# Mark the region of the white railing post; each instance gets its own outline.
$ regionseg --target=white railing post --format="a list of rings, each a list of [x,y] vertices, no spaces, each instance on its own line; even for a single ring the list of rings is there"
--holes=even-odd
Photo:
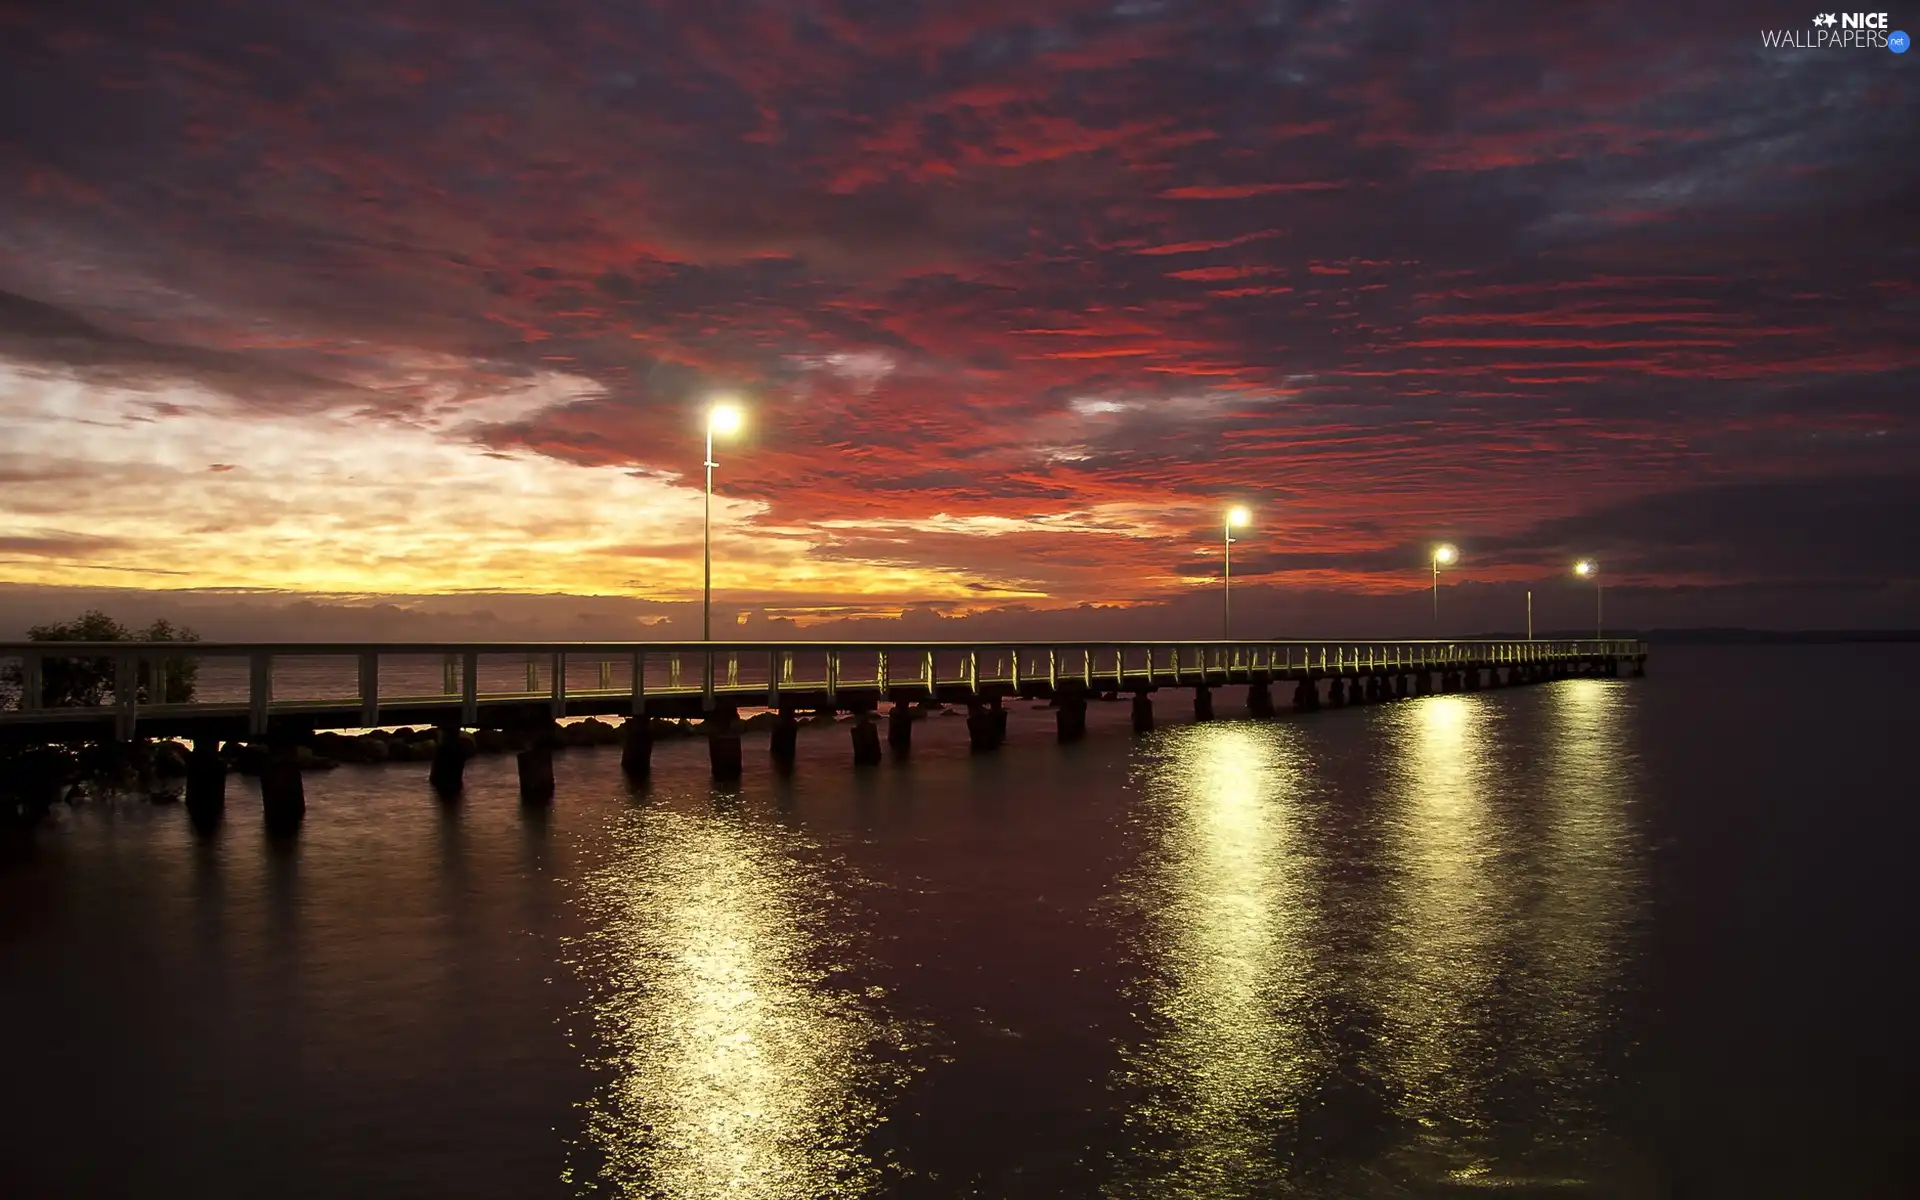
[[[461,686],[461,722],[463,728],[479,728],[478,699],[478,653],[472,650],[462,653],[461,664],[462,675]],[[602,663],[604,673],[611,665]]]
[[[22,688],[20,704],[22,712],[41,710],[44,701],[43,658],[41,651],[28,649],[22,652]]]
[[[137,720],[138,696],[138,657],[132,653],[121,653],[115,660],[115,731],[117,740],[128,741],[132,739]]]
[[[264,653],[254,652],[249,655],[249,733],[251,737],[263,737],[267,731],[271,692],[272,656]]]
[[[378,665],[379,657],[376,651],[362,651],[358,657],[360,720],[363,728],[373,728],[378,725],[379,703]]]

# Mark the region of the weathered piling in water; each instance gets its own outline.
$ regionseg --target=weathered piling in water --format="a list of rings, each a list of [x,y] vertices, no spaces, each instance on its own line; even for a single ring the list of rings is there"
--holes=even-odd
[[[912,724],[915,718],[913,707],[906,702],[894,701],[890,707],[888,715],[887,743],[898,756],[906,756],[911,752]]]
[[[458,724],[444,724],[440,726],[429,775],[429,783],[433,790],[445,799],[459,795],[463,789],[463,773],[467,755]]]
[[[1328,682],[1327,706],[1337,708],[1346,706],[1347,698],[1344,678],[1337,676],[1332,676]]]
[[[1213,720],[1214,714],[1211,690],[1205,685],[1195,687],[1194,696],[1194,719],[1201,722]]]
[[[1247,700],[1247,709],[1250,716],[1259,719],[1269,719],[1275,715],[1274,705],[1268,684],[1264,682],[1256,682],[1249,685]]]
[[[1132,731],[1136,734],[1146,734],[1154,729],[1154,711],[1150,693],[1142,691],[1133,694],[1131,706],[1131,721]]]
[[[1084,686],[1076,681],[1070,681],[1061,688],[1056,698],[1056,726],[1057,740],[1063,744],[1080,740],[1086,735],[1088,701]]]
[[[989,709],[992,720],[993,743],[996,748],[1005,743],[1008,729],[1009,711],[1004,705],[1002,696],[997,693],[991,698]]]
[[[1392,676],[1391,685],[1391,694],[1394,699],[1405,699],[1409,693],[1408,678],[1403,674],[1397,673]]]
[[[303,821],[306,809],[303,780],[298,755],[298,731],[289,724],[271,729],[268,736],[268,753],[259,775],[265,825],[271,833],[289,833],[297,829]]]
[[[524,746],[516,755],[520,799],[523,804],[535,806],[550,804],[554,797],[553,752],[557,740],[555,724],[550,717],[525,723],[520,730]]]
[[[998,720],[981,700],[969,700],[966,722],[971,750],[981,752],[993,749],[999,744],[996,735]]]
[[[1478,667],[1468,668],[1462,673],[1464,690],[1475,692],[1481,690],[1482,682],[1481,672]]]
[[[620,735],[622,747],[621,770],[626,777],[635,781],[649,779],[651,770],[651,756],[654,742],[651,722],[643,714],[629,717],[621,728]]]
[[[795,709],[792,705],[782,705],[778,712],[771,730],[770,743],[770,756],[778,768],[791,769],[797,761],[797,744],[798,722]]]
[[[187,762],[186,805],[190,818],[195,825],[205,828],[217,824],[224,816],[227,767],[220,757],[218,738],[198,737],[193,739]]]
[[[1292,702],[1295,712],[1309,712],[1318,710],[1320,706],[1318,690],[1314,680],[1303,678],[1297,681]]]
[[[703,722],[703,729],[707,737],[712,775],[716,782],[736,782],[742,775],[741,740],[736,708],[731,705],[718,705]]]
[[[863,705],[854,711],[850,732],[854,765],[859,766],[879,765],[883,757],[879,730],[873,719],[873,711]]]
[[[1367,698],[1370,703],[1381,701],[1384,697],[1382,679],[1378,674],[1367,676],[1366,685]]]

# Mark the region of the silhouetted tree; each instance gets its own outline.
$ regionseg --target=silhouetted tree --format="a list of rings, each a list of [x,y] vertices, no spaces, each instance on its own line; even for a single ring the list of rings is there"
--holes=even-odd
[[[41,661],[41,703],[43,707],[95,706],[105,703],[114,692],[115,661],[108,657],[48,657]],[[28,640],[44,642],[198,642],[196,632],[160,618],[141,630],[132,630],[100,611],[90,610],[74,620],[35,626],[28,631]],[[142,661],[137,668],[138,703],[185,703],[194,697],[197,678],[198,660],[184,656],[169,656],[159,661],[164,682],[162,694],[155,695],[152,662]],[[16,695],[24,685],[24,671],[16,662],[0,670],[0,680]]]

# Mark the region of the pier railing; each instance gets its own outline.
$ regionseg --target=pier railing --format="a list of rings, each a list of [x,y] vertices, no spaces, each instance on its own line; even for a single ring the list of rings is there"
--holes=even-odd
[[[140,725],[177,728],[216,719],[258,735],[278,716],[307,718],[329,727],[372,727],[391,721],[480,724],[483,711],[508,707],[552,715],[711,711],[715,707],[852,706],[882,700],[956,700],[985,695],[1048,695],[1070,681],[1089,691],[1148,691],[1160,688],[1525,665],[1643,660],[1646,646],[1637,640],[1393,640],[874,642],[696,642],[226,643],[202,642],[0,643],[0,663],[12,685],[0,685],[0,726],[111,725],[115,737],[129,738]],[[195,699],[168,703],[168,672],[176,674],[193,663]],[[82,704],[49,692],[52,678],[93,680]]]

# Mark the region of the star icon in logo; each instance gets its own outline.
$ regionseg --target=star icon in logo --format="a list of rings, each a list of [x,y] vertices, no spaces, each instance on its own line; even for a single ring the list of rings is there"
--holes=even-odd
[[[1812,23],[1817,26],[1831,27],[1837,23],[1837,18],[1835,14],[1829,13],[1816,15],[1812,20]]]

